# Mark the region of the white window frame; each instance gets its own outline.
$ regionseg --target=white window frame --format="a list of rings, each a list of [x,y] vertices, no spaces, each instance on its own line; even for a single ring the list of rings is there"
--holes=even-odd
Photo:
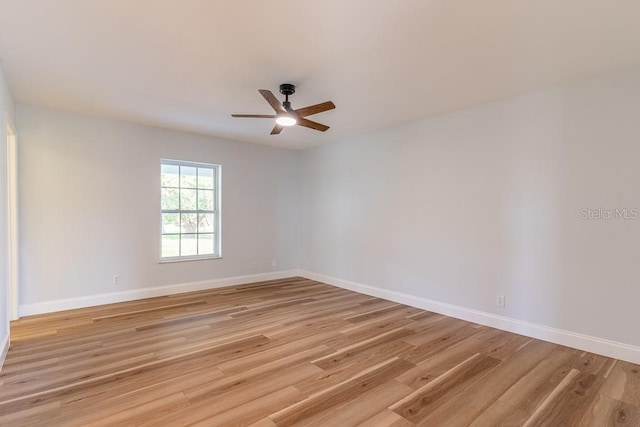
[[[193,213],[204,212],[199,210],[193,211],[186,211],[181,209],[175,210],[163,210],[160,202],[160,209],[159,257],[160,263],[164,263],[222,258],[222,242],[221,197],[222,168],[220,164],[213,164],[178,160],[168,159],[161,159],[160,164],[160,172],[159,177],[162,178],[162,165],[169,165],[213,169],[214,189],[214,211],[205,211],[214,215],[214,233],[214,254],[192,255],[184,255],[169,257],[162,257],[162,237],[169,234],[176,235],[180,235],[184,233],[164,233],[162,218],[163,213]],[[159,187],[160,191],[160,201],[162,197],[162,188],[168,188],[162,186],[162,180]],[[181,182],[178,188],[182,189]],[[200,234],[196,232],[187,234]]]

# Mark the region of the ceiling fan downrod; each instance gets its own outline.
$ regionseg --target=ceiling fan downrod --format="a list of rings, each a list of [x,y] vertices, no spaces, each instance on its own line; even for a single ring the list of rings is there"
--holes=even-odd
[[[281,94],[285,95],[285,101],[283,102],[283,106],[288,112],[292,111],[290,101],[289,103],[288,97],[289,95],[293,95],[295,92],[295,85],[287,83],[285,83],[280,85],[279,90]]]

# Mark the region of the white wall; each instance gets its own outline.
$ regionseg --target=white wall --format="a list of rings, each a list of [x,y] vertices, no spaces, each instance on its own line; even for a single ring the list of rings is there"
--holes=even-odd
[[[21,257],[20,306],[57,300],[144,288],[208,280],[297,268],[298,188],[298,152],[78,115],[19,105],[17,119],[20,138],[19,169]],[[159,264],[160,197],[159,172],[161,158],[216,163],[222,164],[223,259]],[[112,276],[120,275],[121,285],[112,285]],[[250,269],[252,260],[259,262],[256,270]],[[271,258],[277,258],[278,267],[272,267]]]
[[[637,346],[640,342],[638,308],[640,297],[640,220],[581,220],[581,208],[640,208],[640,70],[627,70],[445,115],[306,151],[302,159],[301,267],[309,271],[383,289]],[[495,307],[496,294],[506,295],[506,308]]]
[[[4,359],[3,353],[5,344],[7,342],[9,334],[9,318],[7,302],[8,293],[7,270],[7,198],[7,123],[15,124],[14,104],[1,68],[0,69],[0,302],[0,368]]]

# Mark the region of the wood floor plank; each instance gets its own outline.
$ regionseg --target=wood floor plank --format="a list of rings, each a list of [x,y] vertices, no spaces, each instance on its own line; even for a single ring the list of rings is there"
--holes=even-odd
[[[285,384],[291,384],[319,373],[320,369],[313,364],[307,363],[307,359],[317,354],[317,349],[310,349],[302,353],[294,354],[285,358],[271,362],[244,372],[226,376],[217,381],[213,381],[203,385],[186,390],[187,396],[191,402],[199,402],[217,398],[226,393],[236,391],[243,388],[256,388],[264,382],[268,386],[278,388],[280,383]]]
[[[640,407],[621,401],[609,397],[599,393],[593,401],[578,425],[580,427],[622,426],[628,427],[635,426],[640,426]]]
[[[153,421],[151,425],[165,426],[182,425],[189,425],[220,414],[234,408],[248,404],[255,400],[273,393],[282,389],[282,384],[290,384],[300,379],[315,374],[318,368],[310,364],[297,364],[279,375],[265,375],[260,380],[247,376],[237,380],[230,376],[228,380],[220,381],[214,381],[215,388],[207,387],[198,387],[184,393],[192,404],[187,408],[170,415]]]
[[[420,423],[437,408],[454,395],[461,394],[463,390],[485,376],[499,364],[498,360],[477,353],[432,381],[389,407],[401,416],[416,424]],[[426,425],[439,425],[431,423]]]
[[[405,355],[405,359],[415,364],[419,364],[444,351],[455,346],[459,350],[461,346],[473,350],[473,352],[478,352],[483,349],[476,345],[477,341],[472,340],[470,338],[480,334],[483,338],[487,332],[477,328],[472,325],[468,325],[461,328],[456,329],[452,331],[433,338],[433,339],[418,346]]]
[[[130,320],[134,318],[138,315],[162,311],[162,315],[167,315],[169,311],[173,309],[180,310],[184,308],[197,305],[199,306],[206,303],[203,299],[195,301],[171,304],[150,308],[145,308],[137,310],[129,311],[122,313],[118,313],[96,316],[91,319],[95,322],[126,318],[126,320]]]
[[[311,396],[307,399],[286,408],[270,416],[271,419],[278,425],[291,425],[302,421],[312,416],[319,411],[323,411],[343,402],[357,398],[360,393],[373,388],[390,380],[404,371],[410,369],[413,365],[403,360],[396,357],[371,368],[348,380],[335,386]]]
[[[616,360],[608,357],[587,352],[583,352],[580,354],[576,354],[571,362],[570,366],[585,373],[606,377],[606,373],[611,370],[613,364],[615,364]]]
[[[607,377],[602,389],[602,393],[614,399],[623,401],[636,406],[640,406],[640,366],[621,361],[617,361]]]
[[[399,339],[396,340],[384,340],[374,346],[369,346],[365,349],[358,347],[352,350],[340,352],[333,352],[318,359],[311,362],[320,367],[328,373],[332,373],[349,371],[352,372],[360,370],[389,358],[405,354],[414,347]]]
[[[512,386],[500,397],[498,401],[506,404],[515,409],[531,416],[539,405],[552,393],[572,369],[570,362],[573,356],[568,352],[556,348],[543,360],[526,374],[522,375],[518,381]]]
[[[402,310],[406,309],[406,307],[396,303],[387,303],[383,308],[375,309],[362,314],[345,318],[348,322],[357,323],[362,322],[391,313],[395,311]]]
[[[267,417],[263,418],[262,418],[258,421],[249,425],[249,427],[277,427],[277,426],[272,420]]]
[[[445,318],[432,323],[428,323],[420,329],[415,325],[409,329],[418,330],[414,336],[404,339],[409,343],[417,347],[418,346],[425,344],[443,336],[454,332],[458,330],[469,326],[468,322],[457,320],[459,319],[451,319]]]
[[[396,381],[390,380],[366,392],[359,394],[355,399],[343,403],[320,412],[305,420],[304,425],[316,427],[354,425],[361,423],[374,416],[385,409],[390,405],[414,391],[409,387]]]
[[[53,402],[62,402],[63,404],[84,403],[93,399],[104,401],[110,397],[135,390],[148,388],[159,384],[163,385],[172,380],[184,376],[188,378],[195,377],[199,379],[209,380],[213,377],[220,377],[224,376],[219,370],[211,368],[214,355],[200,359],[196,366],[190,358],[158,362],[150,365],[138,367],[127,372],[121,372],[105,376],[101,379],[79,383],[73,383],[68,386],[50,390],[39,394],[22,396],[12,401],[0,402],[0,413],[21,411],[39,405],[43,405]],[[200,372],[202,369],[207,371],[205,375]]]
[[[429,343],[410,351],[404,355],[405,360],[414,362],[420,360],[416,367],[408,371],[397,378],[400,381],[416,389],[420,388],[474,355],[479,354],[482,348],[475,343],[472,339],[468,338],[451,345],[451,340],[436,340],[433,346],[429,346],[426,354],[420,351],[420,358],[415,357],[417,351],[425,348]]]
[[[526,427],[539,426],[577,425],[598,394],[598,390],[605,378],[590,374],[584,373],[577,370],[573,369],[566,379],[558,388],[558,393],[552,393],[526,423]]]
[[[54,401],[46,404],[34,405],[25,409],[0,415],[0,425],[11,426],[9,425],[30,424],[35,424],[39,421],[43,421],[50,418],[52,412],[57,413],[61,406],[60,401]],[[45,414],[45,418],[43,418],[43,414]]]
[[[523,374],[528,372],[546,358],[555,347],[555,345],[540,341],[529,341],[527,345],[518,351],[510,358],[498,364],[482,380],[474,383],[465,389],[465,393],[453,395],[425,417],[420,420],[420,424],[435,425],[445,422],[452,426],[458,426],[469,425],[497,400],[507,390],[521,378]],[[469,400],[468,396],[475,396]]]
[[[288,386],[283,389],[273,392],[214,416],[206,418],[192,425],[196,427],[225,426],[233,427],[238,426],[244,426],[255,423],[262,417],[264,413],[272,413],[286,407],[301,401],[307,396],[302,395],[294,386]]]
[[[410,345],[400,341],[396,341],[391,343],[372,348],[369,352],[358,354],[348,358],[339,359],[337,364],[329,369],[323,370],[318,374],[304,380],[295,384],[296,387],[303,392],[310,395],[332,387],[350,379],[369,368],[405,352]]]
[[[183,402],[186,398],[183,391],[210,381],[214,381],[222,376],[221,372],[216,370],[202,370],[192,371],[192,375],[182,375],[161,383],[154,383],[144,386],[131,381],[124,384],[119,384],[108,390],[104,389],[102,393],[94,394],[90,396],[73,396],[62,402],[61,411],[65,414],[73,414],[74,421],[84,414],[89,419],[98,419],[107,418],[107,414],[101,414],[101,410],[106,407],[109,413],[115,413],[116,406],[123,411],[172,396],[176,399],[169,399],[170,405],[154,407],[153,413],[143,412],[143,416],[135,412],[131,416],[146,421],[162,417],[188,406]],[[178,398],[178,396],[184,397],[184,399]]]
[[[415,332],[402,328],[398,328],[391,331],[381,333],[375,336],[348,346],[337,349],[334,353],[312,361],[316,365],[324,369],[327,369],[333,366],[340,360],[350,357],[354,354],[366,351],[375,347],[396,341],[414,333]]]
[[[373,416],[359,424],[357,424],[357,427],[377,427],[381,426],[392,427],[410,427],[414,425],[414,424],[389,409],[386,409]]]
[[[496,427],[516,427],[524,425],[529,416],[525,411],[511,407],[510,405],[500,401],[496,401],[496,402],[474,419],[468,427],[485,427],[489,426]]]
[[[71,384],[98,379],[112,371],[123,371],[134,368],[145,363],[151,363],[157,360],[153,353],[149,353],[140,356],[129,358],[111,363],[107,365],[102,365],[85,368],[79,371],[70,369],[64,377],[59,376],[43,379],[32,375],[25,379],[21,379],[16,382],[5,382],[0,390],[0,402],[13,399],[19,398],[26,394],[36,394],[44,392],[51,389],[57,389],[61,387],[66,387]]]
[[[84,426],[99,427],[107,427],[117,425],[137,425],[144,420],[164,414],[171,413],[183,408],[188,407],[190,404],[182,392],[156,398],[141,404],[130,405],[130,402],[126,404],[126,409],[112,403],[100,411],[91,412],[82,417],[73,416],[73,419],[68,421],[62,417],[56,421],[62,423],[70,427],[80,427]]]
[[[322,345],[328,339],[337,333],[328,330],[327,332],[316,334],[295,340],[296,341],[284,342],[281,346],[277,340],[272,340],[275,346],[258,353],[248,355],[243,357],[235,358],[217,365],[219,369],[226,373],[231,373],[244,371],[254,366],[264,364],[272,361],[277,360],[292,354],[297,354],[309,348],[317,348]],[[322,353],[329,353],[328,350]]]
[[[330,426],[502,426],[640,426],[640,366],[540,341],[345,290],[300,277],[281,279],[27,317],[11,323],[11,344],[0,378],[0,425],[16,426],[133,425],[179,426],[184,425],[278,427],[293,425]]]

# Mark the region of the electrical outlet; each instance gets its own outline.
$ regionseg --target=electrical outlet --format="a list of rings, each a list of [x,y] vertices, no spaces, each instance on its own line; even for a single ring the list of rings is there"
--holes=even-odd
[[[119,285],[120,283],[120,276],[118,275],[114,275],[113,278],[113,284],[115,285]]]
[[[272,260],[272,267],[277,267],[277,260],[278,259],[274,258]]]
[[[505,296],[503,295],[496,295],[496,306],[501,307],[505,307]]]
[[[251,265],[251,269],[256,269],[257,267],[257,263],[256,261],[252,261]]]

